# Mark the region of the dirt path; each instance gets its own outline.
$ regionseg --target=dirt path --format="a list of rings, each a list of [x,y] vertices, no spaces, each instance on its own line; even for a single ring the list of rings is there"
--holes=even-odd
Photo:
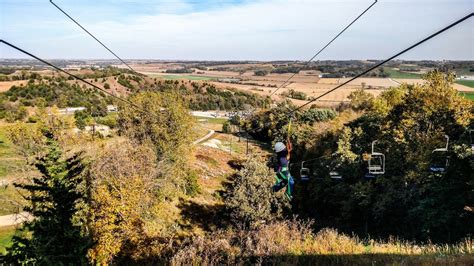
[[[16,214],[12,214],[8,215],[0,216],[0,227],[6,226],[10,226],[22,223],[25,221],[28,221],[32,219],[33,218],[29,213],[25,212],[23,212]]]
[[[209,130],[208,134],[201,138],[193,142],[193,144],[198,144],[210,138],[215,132],[214,130]]]
[[[395,80],[394,80],[391,78],[389,78],[390,81],[398,85],[399,85],[403,84],[399,82]]]

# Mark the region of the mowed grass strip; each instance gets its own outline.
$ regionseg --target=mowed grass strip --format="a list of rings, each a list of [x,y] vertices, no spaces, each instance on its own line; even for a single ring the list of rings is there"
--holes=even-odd
[[[455,83],[465,86],[469,87],[474,88],[474,80],[456,80]]]
[[[212,118],[208,117],[194,116],[197,120],[206,120],[206,121],[202,123],[216,124],[220,124],[221,125],[225,123],[225,122],[229,120],[225,118]]]
[[[403,79],[420,79],[422,76],[419,74],[414,73],[404,72],[391,68],[385,68],[385,72],[388,73],[390,78]]]

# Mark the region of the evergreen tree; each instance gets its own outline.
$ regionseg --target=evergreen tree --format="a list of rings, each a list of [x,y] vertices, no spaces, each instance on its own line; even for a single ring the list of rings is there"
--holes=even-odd
[[[7,258],[11,263],[42,264],[87,264],[86,255],[89,244],[89,238],[84,232],[81,220],[79,216],[81,209],[80,205],[86,198],[85,192],[79,189],[84,183],[81,173],[84,169],[78,154],[66,160],[62,160],[62,152],[50,132],[46,133],[48,149],[44,156],[38,159],[35,165],[42,176],[33,178],[31,184],[15,184],[15,186],[29,192],[26,198],[31,204],[24,209],[32,215],[34,219],[25,223],[13,239],[13,246],[9,248]]]

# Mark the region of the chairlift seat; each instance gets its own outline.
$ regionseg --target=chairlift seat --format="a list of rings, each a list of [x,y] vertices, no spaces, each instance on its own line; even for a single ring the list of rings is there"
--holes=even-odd
[[[374,152],[370,154],[368,169],[369,174],[376,175],[384,174],[385,172],[385,155],[382,153],[376,152]]]
[[[372,165],[370,166],[369,167],[369,171],[378,171],[382,170],[382,166],[380,165]]]
[[[429,170],[431,171],[429,172],[438,173],[443,173],[447,170],[445,169],[447,168],[441,167],[430,166]]]
[[[301,168],[300,173],[300,177],[302,181],[308,181],[310,178],[310,169],[308,168]]]
[[[439,148],[432,151],[432,158],[430,164],[429,171],[435,173],[442,173],[446,172],[449,163],[449,159],[447,155],[444,153],[448,153],[446,148]]]
[[[329,173],[330,177],[330,178],[335,179],[342,179],[342,175],[340,174],[336,171],[332,171]]]
[[[374,179],[376,176],[375,175],[370,173],[366,173],[364,176],[365,179]]]

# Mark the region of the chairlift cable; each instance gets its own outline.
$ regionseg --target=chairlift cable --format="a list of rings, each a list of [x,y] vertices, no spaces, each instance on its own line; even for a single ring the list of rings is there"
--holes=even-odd
[[[378,0],[376,0],[360,14],[350,23],[341,31],[334,37],[324,46],[312,57],[308,60],[305,63],[302,68],[308,66],[310,62],[311,62],[322,52],[334,41],[362,16],[377,3]],[[283,83],[274,91],[269,95],[270,97],[275,94],[278,90],[287,86],[289,81],[298,73],[294,73]]]
[[[474,15],[474,12],[467,15],[445,27],[412,45],[398,53],[383,61],[373,66],[352,78],[339,85],[332,89],[324,93],[312,100],[298,107],[290,112],[289,115],[292,115],[293,113],[325,96],[334,91],[340,88],[356,79],[385,64],[395,58],[407,52],[429,40],[457,25],[468,19]]]
[[[131,70],[138,73],[137,71],[136,71],[128,64],[123,60],[115,53],[97,38],[84,27],[56,4],[51,0],[50,1],[50,3],[53,5],[60,11],[64,14],[77,25],[83,30],[100,44],[112,54],[125,65]]]
[[[113,94],[102,88],[101,88],[94,84],[84,79],[65,70],[51,63],[32,54],[23,49],[16,46],[7,41],[3,40],[0,40],[0,42],[4,43],[12,48],[21,52],[45,64],[76,79],[81,81],[108,95],[125,103],[128,104],[135,109],[145,114],[150,114],[150,112],[143,109],[136,105],[132,102],[128,100],[124,99]]]

